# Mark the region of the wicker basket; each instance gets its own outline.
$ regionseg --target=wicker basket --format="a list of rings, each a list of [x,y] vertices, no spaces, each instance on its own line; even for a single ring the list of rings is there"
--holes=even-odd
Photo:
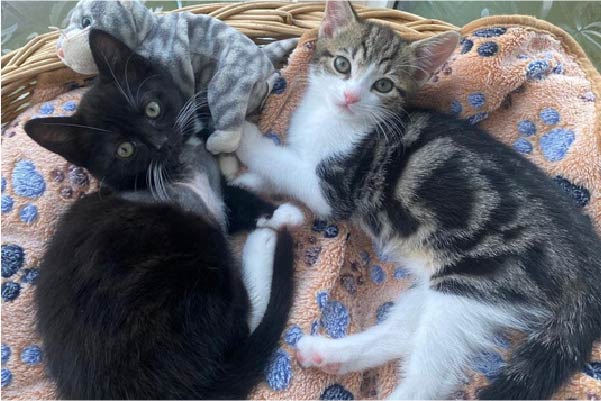
[[[261,1],[240,3],[217,3],[189,6],[171,12],[187,11],[197,14],[207,14],[224,21],[259,43],[264,43],[270,40],[300,36],[306,30],[317,28],[323,16],[324,3],[295,3],[276,1]],[[13,119],[31,103],[33,94],[40,81],[40,76],[52,73],[51,78],[57,86],[67,83],[59,81],[65,77],[72,77],[71,70],[56,57],[55,44],[60,32],[55,31],[38,36],[21,48],[7,54],[1,58],[1,79],[2,107],[1,122],[6,123]],[[389,25],[409,40],[421,39],[441,32],[458,29],[451,24],[436,20],[424,19],[416,15],[395,10],[367,8],[357,5],[356,9],[359,15],[367,19],[374,19]]]

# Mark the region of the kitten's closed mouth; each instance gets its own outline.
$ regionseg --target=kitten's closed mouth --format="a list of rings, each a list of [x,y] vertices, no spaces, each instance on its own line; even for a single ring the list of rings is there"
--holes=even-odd
[[[337,107],[342,111],[346,113],[353,114],[354,114],[354,112],[351,108],[351,105],[349,105],[343,102],[344,103],[337,103]]]

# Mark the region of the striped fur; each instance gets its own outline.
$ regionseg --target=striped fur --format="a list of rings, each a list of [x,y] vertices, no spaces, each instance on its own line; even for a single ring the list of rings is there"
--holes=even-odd
[[[406,101],[424,79],[442,65],[457,44],[457,35],[450,33],[408,45],[386,27],[358,20],[347,2],[328,1],[310,73],[307,91],[292,119],[286,148],[274,145],[248,122],[238,154],[249,170],[237,183],[292,195],[319,215],[352,221],[371,237],[375,246],[388,260],[411,269],[417,279],[413,288],[399,296],[386,321],[359,334],[339,339],[305,336],[296,345],[300,364],[339,374],[370,368],[400,357],[403,379],[390,397],[394,399],[437,399],[449,397],[463,382],[471,362],[482,352],[496,352],[495,335],[506,330],[519,330],[525,334],[491,384],[478,394],[483,398],[506,399],[546,399],[588,360],[594,341],[601,337],[601,282],[596,279],[601,273],[601,241],[587,218],[538,167],[472,124],[430,111],[408,109]],[[395,89],[385,94],[375,93],[373,84],[384,77],[393,81]],[[342,73],[336,68],[336,57],[345,56],[351,66]]]

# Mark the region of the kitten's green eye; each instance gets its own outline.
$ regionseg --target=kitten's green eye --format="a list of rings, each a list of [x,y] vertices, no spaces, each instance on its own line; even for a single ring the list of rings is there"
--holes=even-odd
[[[159,103],[155,101],[150,101],[152,102],[147,103],[145,107],[145,114],[148,118],[152,119],[156,119],[160,115],[161,111],[161,108]]]
[[[373,85],[373,89],[381,93],[386,93],[390,92],[393,88],[393,84],[391,80],[387,78],[382,78],[374,83]]]
[[[117,148],[116,153],[118,157],[123,158],[128,158],[132,157],[135,153],[135,145],[131,142],[129,142],[125,141],[127,142],[122,142]]]
[[[92,21],[90,17],[83,17],[81,23],[81,27],[85,29],[91,25]]]
[[[342,56],[337,56],[334,60],[334,66],[337,72],[342,74],[346,74],[350,73],[351,67],[351,65],[348,59]]]

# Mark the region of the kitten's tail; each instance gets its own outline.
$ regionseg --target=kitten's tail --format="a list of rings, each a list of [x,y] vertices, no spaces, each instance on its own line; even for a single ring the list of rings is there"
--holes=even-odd
[[[274,66],[277,66],[284,63],[286,60],[283,58],[288,56],[291,52],[298,44],[298,38],[289,38],[291,39],[278,40],[263,46],[261,48],[264,53],[270,60]]]
[[[601,309],[594,300],[578,300],[570,305],[563,305],[566,309],[560,312],[562,316],[556,317],[531,335],[513,351],[508,362],[491,384],[481,390],[478,395],[479,399],[513,400],[518,399],[548,399],[575,373],[583,368],[591,353],[593,342],[601,336]]]
[[[228,361],[226,370],[215,390],[214,394],[208,395],[206,399],[248,399],[248,394],[265,376],[265,371],[275,351],[288,319],[289,311],[292,305],[293,283],[293,239],[289,232],[285,229],[278,233],[277,243],[275,248],[270,300],[262,320],[249,338],[238,346],[232,354],[232,358]]]

